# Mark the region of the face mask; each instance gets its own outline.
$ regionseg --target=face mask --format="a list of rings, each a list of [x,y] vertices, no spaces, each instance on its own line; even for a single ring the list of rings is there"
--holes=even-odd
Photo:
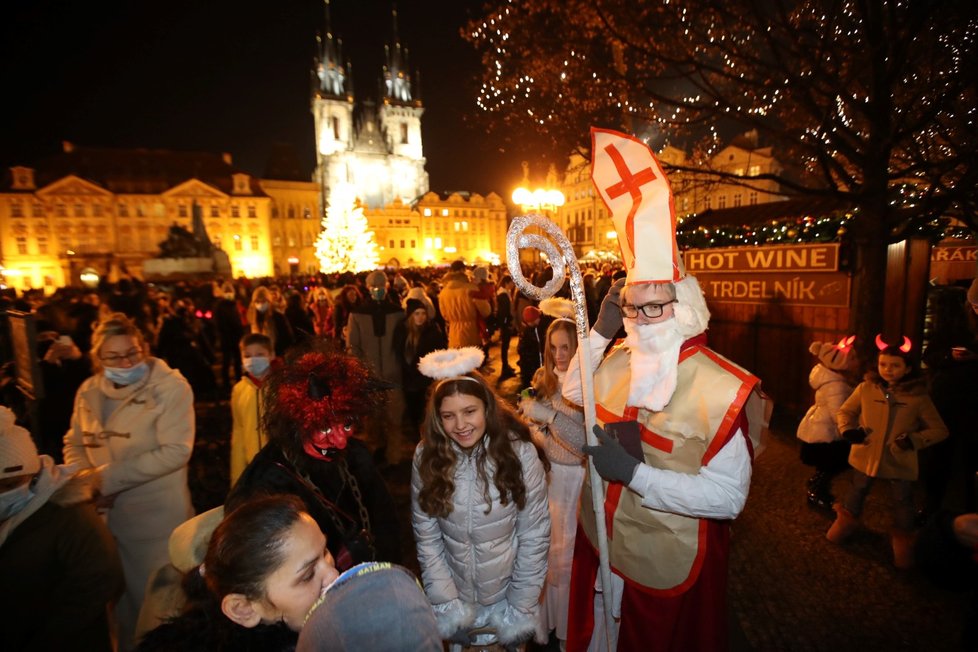
[[[112,382],[121,386],[127,386],[137,382],[144,377],[148,370],[148,364],[144,361],[127,368],[118,368],[104,367],[105,377]]]
[[[257,311],[262,313],[266,312],[270,304],[266,303],[256,303],[255,306]]]
[[[30,501],[34,497],[34,493],[31,489],[31,483],[29,482],[6,492],[0,494],[0,522],[4,521],[20,512]]]
[[[243,366],[248,373],[254,377],[259,378],[263,376],[270,366],[270,361],[268,357],[262,356],[251,356],[253,357],[243,359]]]
[[[381,287],[379,288],[370,288],[370,294],[372,298],[376,301],[381,301],[385,298],[386,294],[386,288]]]

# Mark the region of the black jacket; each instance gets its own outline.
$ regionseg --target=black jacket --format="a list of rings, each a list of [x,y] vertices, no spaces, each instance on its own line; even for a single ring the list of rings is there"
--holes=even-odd
[[[344,550],[349,551],[353,564],[369,561],[386,561],[401,563],[401,548],[394,503],[365,445],[357,439],[350,439],[340,459],[330,462],[316,460],[310,457],[301,461],[298,469],[288,461],[274,442],[264,447],[247,466],[228,496],[224,506],[229,511],[252,495],[287,493],[298,496],[327,537],[327,546],[341,571],[346,569]],[[361,534],[365,528],[353,489],[338,466],[345,462],[357,485],[369,520],[374,549],[370,550]]]

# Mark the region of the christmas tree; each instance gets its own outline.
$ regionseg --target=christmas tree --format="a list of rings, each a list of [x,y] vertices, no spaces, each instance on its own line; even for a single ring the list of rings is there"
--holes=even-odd
[[[373,232],[368,230],[368,223],[363,213],[362,207],[357,206],[352,185],[344,184],[331,189],[329,204],[322,222],[323,229],[316,240],[316,255],[320,262],[320,271],[326,273],[366,271],[376,269],[378,264],[377,247]]]

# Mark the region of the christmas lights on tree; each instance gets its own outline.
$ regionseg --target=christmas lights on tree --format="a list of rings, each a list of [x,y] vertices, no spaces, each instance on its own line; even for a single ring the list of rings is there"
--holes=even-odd
[[[378,265],[377,245],[372,231],[368,230],[368,223],[361,207],[357,206],[353,186],[349,184],[341,184],[330,191],[329,206],[322,221],[322,230],[315,243],[317,258],[320,262],[321,273],[358,272],[376,269]]]

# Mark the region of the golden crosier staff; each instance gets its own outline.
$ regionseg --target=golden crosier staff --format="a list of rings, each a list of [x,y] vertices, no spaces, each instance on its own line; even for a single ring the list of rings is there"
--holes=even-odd
[[[553,297],[563,284],[566,270],[569,269],[572,296],[575,306],[575,319],[579,351],[590,351],[585,295],[581,273],[571,244],[557,225],[542,215],[532,213],[514,218],[507,233],[507,266],[517,288],[531,298],[541,300]],[[588,457],[588,471],[592,490],[592,504],[596,518],[600,574],[603,587],[612,587],[608,552],[604,505],[605,499],[605,484],[593,464],[592,458]],[[600,445],[593,432],[596,422],[591,355],[579,355],[587,445],[594,446]],[[538,249],[545,254],[553,269],[553,278],[540,289],[524,277],[519,260],[519,249]],[[607,599],[603,601],[609,651],[615,649],[614,621],[611,600]],[[535,227],[550,237],[535,233],[524,233],[529,226]]]

